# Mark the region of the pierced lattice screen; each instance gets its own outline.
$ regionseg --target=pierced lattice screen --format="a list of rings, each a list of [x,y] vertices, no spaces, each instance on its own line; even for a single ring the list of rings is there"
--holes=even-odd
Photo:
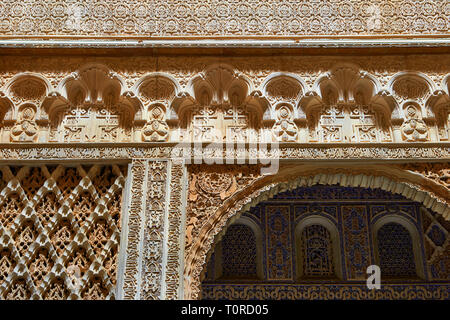
[[[332,257],[333,257],[331,237],[329,231],[321,225],[315,224],[307,227],[303,230],[302,235],[303,265],[304,276],[309,277],[332,277],[334,274],[334,267]]]
[[[115,299],[116,270],[120,236],[122,190],[125,183],[126,166],[110,165],[105,166],[97,165],[71,167],[43,165],[39,167],[28,167],[0,166],[0,299]]]

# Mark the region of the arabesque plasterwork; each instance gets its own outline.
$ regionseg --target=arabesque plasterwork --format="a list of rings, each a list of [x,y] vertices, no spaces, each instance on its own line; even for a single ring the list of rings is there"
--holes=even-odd
[[[234,167],[219,165],[204,167],[192,165],[189,171],[190,176],[189,203],[187,210],[186,247],[185,262],[185,298],[190,299],[198,298],[202,273],[213,243],[219,239],[224,232],[224,227],[228,225],[246,210],[280,191],[294,188],[298,186],[308,186],[317,184],[351,186],[359,186],[369,188],[378,188],[395,193],[401,194],[410,199],[421,202],[427,207],[441,213],[446,219],[450,219],[449,200],[449,187],[440,183],[440,179],[446,179],[446,175],[441,168],[448,168],[448,163],[440,164],[404,165],[400,167],[381,165],[335,165],[319,168],[313,165],[285,166],[274,176],[263,176],[254,172],[258,172],[257,167],[241,166]],[[440,193],[442,197],[429,196],[430,191]],[[197,213],[201,209],[202,217]],[[238,181],[231,177],[239,177]],[[198,203],[202,204],[199,209]]]
[[[50,35],[79,36],[88,35],[106,38],[111,37],[127,37],[145,36],[171,38],[176,36],[191,37],[202,37],[225,36],[229,37],[282,36],[302,36],[351,35],[355,36],[397,34],[432,35],[448,33],[448,28],[450,7],[448,3],[443,4],[438,0],[416,1],[408,0],[388,1],[370,0],[362,1],[344,0],[276,1],[222,1],[214,0],[204,1],[194,0],[188,1],[130,0],[125,3],[118,1],[102,1],[96,2],[92,0],[51,2],[28,0],[22,1],[10,0],[3,2],[0,8],[0,35],[32,35],[36,37]]]
[[[51,73],[38,67],[46,64],[46,58],[42,58],[34,64],[26,58],[9,61],[9,57],[0,64],[0,92],[1,142],[30,143],[153,142],[256,142],[339,143],[380,143],[449,142],[449,55],[442,55],[437,65],[427,67],[423,56],[398,60],[394,57],[383,57],[378,65],[368,58],[342,59],[342,60],[281,57],[277,60],[259,57],[251,61],[240,58],[229,58],[227,62],[216,64],[212,58],[190,58],[186,61],[175,58],[133,58],[127,64],[109,57],[101,63],[75,58],[60,61],[64,68]],[[17,69],[36,71],[17,72]]]
[[[2,57],[0,64],[0,159],[3,167],[6,194],[24,187],[15,183],[17,174],[7,168],[20,165],[25,168],[63,163],[79,166],[80,186],[73,194],[78,197],[84,188],[93,191],[102,181],[90,182],[98,171],[83,168],[80,162],[103,166],[104,162],[127,167],[115,175],[120,177],[115,191],[121,191],[121,229],[110,221],[113,232],[106,237],[70,241],[85,248],[114,242],[112,253],[105,250],[100,254],[87,250],[88,259],[106,263],[101,269],[95,262],[91,268],[106,279],[116,277],[110,271],[113,263],[117,263],[117,286],[109,280],[89,291],[63,291],[60,278],[47,277],[38,285],[35,271],[24,272],[6,284],[0,284],[0,292],[8,297],[43,298],[51,288],[53,297],[141,299],[163,299],[198,298],[203,267],[214,243],[243,209],[292,185],[336,184],[383,189],[422,203],[449,220],[450,102],[450,55],[436,55],[432,62],[428,55],[371,57],[235,57],[221,58],[219,64],[216,57],[132,57],[125,59],[114,57]],[[50,245],[52,234],[34,219],[38,197],[25,205],[29,218],[34,221],[47,251],[30,248],[27,252],[35,257],[51,255],[56,262],[47,268],[67,267]],[[279,161],[279,171],[271,175],[261,173],[262,164],[255,160]],[[196,159],[232,159],[224,164],[196,164]],[[4,247],[13,248],[12,240],[1,230]],[[27,227],[17,221],[12,230],[22,234]],[[54,173],[44,171],[44,181],[51,186]],[[1,256],[15,256],[20,263],[20,252],[15,249]],[[4,260],[4,275],[14,263]],[[103,200],[100,195],[97,205],[103,211]],[[74,202],[69,202],[66,207],[73,211]],[[37,286],[39,290],[33,294],[28,290]],[[232,149],[224,148],[227,142],[232,144]],[[87,228],[76,227],[78,234]],[[29,271],[36,267],[29,263]]]

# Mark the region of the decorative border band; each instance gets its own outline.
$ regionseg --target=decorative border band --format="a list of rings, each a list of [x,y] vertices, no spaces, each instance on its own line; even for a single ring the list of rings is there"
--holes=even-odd
[[[0,161],[5,160],[75,160],[117,160],[170,158],[175,159],[188,159],[196,157],[206,158],[215,157],[225,159],[248,159],[256,156],[260,159],[318,160],[357,160],[361,159],[386,160],[440,160],[445,161],[450,160],[450,146],[442,143],[438,146],[412,146],[408,145],[388,146],[376,145],[372,146],[342,145],[314,146],[308,145],[282,146],[270,149],[263,149],[259,146],[253,147],[246,146],[230,150],[204,147],[200,149],[168,146],[157,147],[153,146],[138,146],[134,147],[118,146],[79,146],[73,145],[49,147],[48,145],[42,146],[32,146],[0,147]]]

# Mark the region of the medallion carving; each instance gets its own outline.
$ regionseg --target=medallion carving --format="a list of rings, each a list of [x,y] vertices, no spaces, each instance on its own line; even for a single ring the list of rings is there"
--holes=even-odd
[[[188,251],[193,239],[197,237],[200,230],[214,211],[228,198],[233,194],[249,185],[260,176],[259,167],[255,166],[244,168],[237,166],[194,166],[190,166],[189,192],[187,214],[186,239],[186,251]]]
[[[289,142],[297,141],[298,129],[297,125],[294,123],[293,118],[292,112],[289,106],[284,105],[277,108],[277,112],[278,116],[273,128],[273,134],[276,141]]]

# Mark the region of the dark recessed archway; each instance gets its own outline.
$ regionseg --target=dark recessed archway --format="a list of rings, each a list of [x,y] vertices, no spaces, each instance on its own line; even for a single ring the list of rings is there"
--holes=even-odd
[[[439,240],[448,236],[450,229],[448,223],[439,215],[426,208],[420,203],[399,195],[378,188],[346,187],[335,185],[314,185],[307,187],[300,187],[279,193],[261,202],[241,214],[240,219],[232,223],[221,240],[215,244],[214,251],[205,269],[201,295],[203,299],[384,299],[408,298],[423,294],[439,296],[448,292],[450,269],[445,267],[448,259],[444,257],[436,258],[435,250],[450,250],[449,240]],[[246,263],[249,270],[256,270],[258,264],[262,266],[262,277],[232,277],[232,267],[223,256],[223,246],[228,248],[239,243],[233,240],[244,236],[254,242],[250,248],[262,247],[261,255],[250,258],[234,259]],[[366,284],[368,265],[379,264],[382,268],[382,289],[377,292],[368,290]],[[243,230],[241,219],[251,220],[257,228]],[[227,269],[227,277],[217,276],[217,266]],[[235,254],[250,254],[243,248],[235,248]],[[249,237],[248,232],[259,233],[260,242],[256,243],[256,237]],[[395,256],[395,252],[401,252],[403,257]],[[446,241],[447,247],[441,248]],[[383,270],[387,276],[383,278]]]

